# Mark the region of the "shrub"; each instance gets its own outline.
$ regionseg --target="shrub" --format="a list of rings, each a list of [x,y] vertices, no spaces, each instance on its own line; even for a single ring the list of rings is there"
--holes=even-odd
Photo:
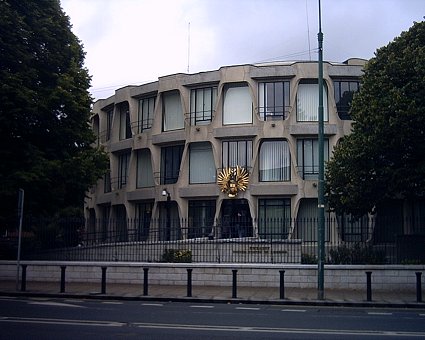
[[[175,263],[188,263],[192,262],[192,255],[191,250],[182,250],[170,249],[166,249],[163,254],[162,257],[162,262]]]
[[[383,251],[375,250],[372,246],[368,245],[360,245],[358,243],[351,247],[348,247],[345,245],[330,250],[330,263],[333,264],[386,264],[385,254]]]
[[[318,262],[317,256],[310,254],[306,253],[302,253],[301,258],[301,264],[317,264]]]

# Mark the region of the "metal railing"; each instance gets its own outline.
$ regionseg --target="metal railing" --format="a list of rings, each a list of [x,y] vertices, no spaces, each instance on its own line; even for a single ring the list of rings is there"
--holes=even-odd
[[[24,224],[24,231],[22,241],[22,258],[28,260],[126,261],[155,262],[202,262],[225,263],[301,263],[312,264],[317,262],[317,219],[209,219],[203,220],[162,218],[158,219],[59,219],[53,220],[27,219]],[[365,218],[358,220],[335,218],[327,218],[325,222],[325,240],[326,262],[334,264],[410,264],[425,263],[425,233],[421,223],[416,229],[411,226],[416,221],[403,221],[404,226],[395,226],[385,219]],[[0,240],[1,246],[0,259],[12,259],[16,256],[17,232],[5,230]],[[404,234],[402,230],[410,230],[411,234]]]

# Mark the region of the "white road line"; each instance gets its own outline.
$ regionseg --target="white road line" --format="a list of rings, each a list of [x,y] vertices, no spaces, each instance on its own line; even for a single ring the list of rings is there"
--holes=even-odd
[[[284,309],[280,311],[285,312],[297,312],[302,313],[306,312],[306,310],[296,309]]]
[[[234,309],[241,310],[260,310],[260,308],[250,307],[237,307]]]
[[[390,312],[369,312],[366,314],[371,315],[385,316],[389,316],[394,314]]]
[[[103,301],[100,303],[105,304],[118,305],[122,305],[123,303],[124,302],[112,301]]]
[[[419,314],[419,316],[424,317],[425,317],[425,314]]]
[[[209,309],[214,308],[214,306],[206,305],[191,305],[190,308],[204,308]]]
[[[163,304],[155,303],[142,303],[143,306],[150,306],[161,307],[165,306]]]
[[[86,308],[86,307],[78,305],[62,303],[58,302],[48,301],[28,301],[27,303],[30,305],[40,305],[49,306],[62,307],[81,308]]]
[[[35,318],[13,317],[0,317],[0,322],[19,323],[26,323],[47,324],[64,325],[89,326],[118,327],[122,327],[126,325],[126,323],[110,321],[102,321],[80,320],[61,319],[41,318]]]

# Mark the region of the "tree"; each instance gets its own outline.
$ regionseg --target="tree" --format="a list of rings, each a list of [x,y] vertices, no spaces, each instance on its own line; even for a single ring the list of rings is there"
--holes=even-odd
[[[84,66],[84,51],[78,39],[72,32],[69,19],[62,10],[58,0],[33,1],[27,0],[0,0],[0,138],[0,227],[4,227],[5,220],[15,214],[17,202],[16,194],[19,188],[25,189],[25,212],[40,216],[51,215],[67,207],[82,207],[87,188],[95,183],[104,172],[107,166],[107,158],[103,151],[92,147],[95,137],[90,127],[89,123],[92,100],[88,91],[90,84],[90,77]]]
[[[374,57],[366,65],[359,93],[354,97],[350,113],[354,121],[351,134],[343,138],[334,150],[333,158],[327,163],[326,180],[326,190],[330,207],[339,213],[350,213],[358,216],[368,212],[373,212],[375,207],[386,200],[396,198],[406,200],[413,200],[424,197],[425,191],[425,22],[419,22],[384,47],[377,50]]]

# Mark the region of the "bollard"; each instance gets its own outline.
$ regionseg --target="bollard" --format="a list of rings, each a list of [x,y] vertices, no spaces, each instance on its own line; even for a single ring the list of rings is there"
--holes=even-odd
[[[106,294],[106,273],[107,267],[101,267],[102,272],[101,289],[101,294]]]
[[[61,269],[61,276],[60,289],[60,293],[64,293],[65,291],[65,274],[66,266],[62,266],[60,267]]]
[[[280,299],[285,299],[284,284],[284,276],[285,270],[281,270],[279,271],[280,273]]]
[[[22,265],[22,270],[21,287],[21,291],[26,291],[26,273],[27,265]]]
[[[237,297],[237,271],[239,270],[233,269],[232,272],[233,281],[232,288],[232,298],[236,299]]]
[[[192,297],[192,270],[194,269],[188,268],[187,271],[187,297]]]
[[[366,272],[367,280],[367,301],[372,301],[372,295],[371,282],[371,278],[372,272]]]
[[[422,294],[421,281],[421,277],[422,273],[420,272],[416,272],[416,290],[417,302],[422,302]]]
[[[143,268],[144,274],[143,292],[143,295],[146,296],[148,295],[148,274],[149,268]]]

